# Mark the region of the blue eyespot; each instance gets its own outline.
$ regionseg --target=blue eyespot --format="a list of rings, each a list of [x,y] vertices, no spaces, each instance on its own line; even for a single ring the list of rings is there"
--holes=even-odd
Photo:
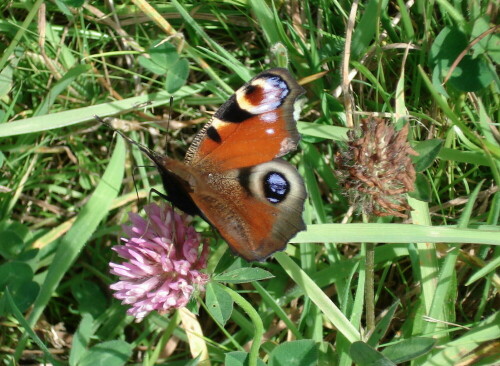
[[[270,172],[265,175],[263,183],[265,196],[270,203],[276,204],[284,200],[289,192],[290,188],[290,184],[282,174],[277,172]]]

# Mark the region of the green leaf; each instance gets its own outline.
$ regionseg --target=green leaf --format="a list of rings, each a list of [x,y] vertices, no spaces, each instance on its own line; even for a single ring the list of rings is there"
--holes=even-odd
[[[171,67],[172,67],[178,62],[180,57],[175,47],[171,44],[167,42],[156,41],[153,46],[148,49],[148,53],[149,57],[143,55],[138,58],[139,64],[148,70],[156,74],[161,75],[165,75]]]
[[[17,236],[21,237],[24,242],[30,242],[33,238],[33,234],[28,226],[18,221],[12,221],[8,219],[1,221],[0,222],[0,231],[6,230],[9,231],[15,232]],[[2,238],[1,235],[0,238]]]
[[[441,71],[441,75],[444,76],[446,72],[445,68],[450,66],[467,45],[467,38],[463,32],[457,27],[445,27],[436,37],[429,51],[429,58],[428,60],[429,64],[432,68],[437,67]]]
[[[474,210],[475,203],[481,190],[484,180],[481,180],[475,187],[473,191],[469,193],[467,202],[457,222],[457,228],[468,228],[471,217],[475,217],[473,216],[475,211]]]
[[[95,318],[102,314],[108,307],[108,302],[106,297],[99,286],[96,283],[85,280],[76,280],[72,282],[71,289],[72,293],[78,302],[79,306],[78,308],[81,313],[89,313]]]
[[[440,152],[443,145],[443,141],[438,139],[432,139],[419,142],[412,148],[420,154],[417,156],[411,156],[416,171],[421,172],[430,167]]]
[[[445,27],[439,34],[432,45],[429,54],[429,64],[434,69],[433,74],[433,83],[435,87],[441,89],[444,80],[454,62],[460,54],[468,45],[468,40],[466,35],[457,27]],[[478,91],[488,86],[495,77],[482,57],[472,58],[472,55],[466,55],[454,69],[449,80],[449,84],[461,91]]]
[[[0,265],[0,291],[4,291],[7,287],[17,308],[22,312],[26,311],[34,302],[39,292],[40,288],[39,284],[33,281],[34,274],[32,269],[28,264],[14,261]],[[9,308],[5,305],[6,298],[2,297],[0,301],[0,314],[5,315]]]
[[[469,140],[468,144],[472,145],[473,150],[477,146],[483,146],[489,150],[494,157],[500,157],[500,147],[496,144],[491,143],[487,140],[483,139],[479,140],[478,136],[472,132],[466,123],[464,123],[463,118],[458,115],[450,106],[447,100],[437,92],[436,88],[432,84],[421,65],[417,66],[420,75],[426,87],[432,95],[432,97],[437,104],[454,125],[458,127],[455,131],[460,137],[461,141]]]
[[[231,271],[222,273],[215,276],[214,280],[219,282],[234,283],[244,283],[262,280],[273,278],[274,276],[269,272],[260,268],[254,268],[244,267],[246,268],[241,268]]]
[[[248,262],[243,259],[239,257],[235,257],[231,254],[229,250],[224,250],[224,253],[216,265],[215,269],[212,273],[220,274],[223,272],[228,272],[240,268],[248,266]]]
[[[156,64],[152,59],[147,57],[143,55],[142,55],[138,57],[138,61],[141,66],[150,71],[153,73],[160,75],[166,74],[167,70],[164,66]]]
[[[0,255],[6,259],[13,259],[17,258],[22,251],[25,245],[23,240],[18,234],[14,232],[9,230],[0,231]]]
[[[430,202],[431,200],[431,196],[432,192],[431,191],[430,183],[425,175],[421,173],[417,173],[415,183],[415,187],[414,191],[408,193],[410,197],[411,197],[424,202]]]
[[[31,260],[35,258],[38,254],[40,250],[37,248],[28,249],[22,252],[16,259],[17,260],[22,262],[26,262]]]
[[[249,357],[249,353],[240,351],[237,351],[233,352],[229,352],[225,354],[225,363],[224,361],[225,366],[248,366]],[[265,366],[265,364],[262,360],[258,359],[257,360],[257,365],[260,366]]]
[[[339,365],[339,354],[332,344],[328,342],[324,341],[325,342],[320,342],[318,347],[319,349],[318,362],[317,366],[328,366]]]
[[[436,340],[432,338],[428,337],[413,337],[415,338],[406,339],[396,344],[386,347],[382,352],[383,355],[391,360],[395,363],[400,363],[408,361],[416,358],[420,356],[429,352],[435,346]]]
[[[10,262],[0,265],[0,290],[4,290],[6,286],[10,286],[17,282],[23,282],[28,280],[32,280],[34,274],[32,269],[27,263],[15,262]]]
[[[363,14],[354,31],[352,38],[352,45],[351,54],[353,60],[358,60],[359,56],[362,55],[374,38],[377,28],[377,23],[379,19],[379,14],[378,10],[380,5],[382,10],[386,5],[379,4],[379,0],[370,0],[366,5]],[[386,0],[381,2],[386,3]]]
[[[80,366],[120,366],[125,364],[129,359],[132,353],[132,347],[130,344],[120,340],[113,340],[111,341],[103,342],[94,346],[84,353],[81,358],[82,361],[77,364]]]
[[[493,62],[500,63],[500,34],[493,32],[483,38],[476,44],[472,48],[473,52],[473,57],[476,57],[481,54],[488,53],[488,56],[492,58]],[[483,14],[474,21],[473,27],[471,35],[471,39],[475,39],[490,29],[490,22],[491,20],[489,15]]]
[[[187,78],[189,74],[189,62],[185,59],[181,59],[168,69],[165,85],[165,89],[170,93],[173,93],[180,89],[186,82]]]
[[[36,282],[29,280],[24,281],[18,281],[8,286],[14,301],[20,312],[24,312],[30,307],[31,307],[38,295],[40,290],[40,285]]]
[[[290,366],[313,366],[317,364],[318,360],[318,350],[314,340],[299,340],[297,341],[285,342],[276,347],[270,354],[268,366],[279,366],[283,365]]]
[[[78,178],[79,183],[81,186],[83,190],[90,190],[93,188],[93,184],[88,175],[86,174],[80,174]]]
[[[200,355],[199,355],[195,358],[185,362],[184,365],[187,366],[198,366],[198,365],[200,362]]]
[[[499,64],[500,62],[500,35],[497,33],[493,33],[491,36],[487,37],[488,41],[487,47],[487,51],[489,55],[495,63],[495,64]]]
[[[314,303],[323,313],[326,318],[330,321],[347,340],[352,341],[360,339],[360,335],[356,328],[352,324],[332,301],[319,287],[289,256],[282,253],[276,253],[275,258],[291,278]],[[330,235],[334,234],[336,233],[330,231]],[[326,240],[329,242],[335,240]]]
[[[178,61],[180,56],[177,52],[176,48],[171,44],[167,42],[160,43],[158,40],[148,51],[149,55],[150,55],[153,62],[167,70],[172,66]]]
[[[384,355],[365,343],[360,341],[357,341],[352,344],[349,350],[349,354],[352,359],[357,365],[362,366],[395,366],[396,364],[386,357]]]
[[[69,361],[70,366],[75,366],[81,358],[85,352],[91,338],[94,333],[93,326],[93,317],[87,313],[83,315],[76,332],[73,338],[72,343]]]
[[[482,56],[474,59],[470,55],[466,55],[457,66],[449,80],[449,84],[459,90],[466,92],[473,92],[481,90],[489,86],[494,79],[494,75]]]
[[[367,343],[369,346],[375,347],[385,334],[387,331],[397,308],[400,304],[399,300],[394,303],[383,317],[376,326]]]
[[[223,286],[216,282],[211,281],[206,287],[206,295],[205,300],[207,308],[210,313],[215,320],[222,325],[226,325],[225,324],[231,315],[233,309],[233,301],[230,295],[224,290]]]

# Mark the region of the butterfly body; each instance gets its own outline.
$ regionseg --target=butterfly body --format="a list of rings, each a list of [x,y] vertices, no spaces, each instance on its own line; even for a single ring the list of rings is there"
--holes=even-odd
[[[294,102],[304,91],[286,69],[275,68],[259,74],[239,89],[220,108],[194,139],[183,162],[156,153],[139,144],[139,146],[157,165],[166,193],[166,197],[174,206],[191,215],[199,215],[216,228],[235,253],[248,260],[263,260],[276,251],[283,250],[288,242],[297,232],[305,229],[302,214],[306,194],[303,182],[295,167],[279,157],[295,149],[300,139],[294,115]]]

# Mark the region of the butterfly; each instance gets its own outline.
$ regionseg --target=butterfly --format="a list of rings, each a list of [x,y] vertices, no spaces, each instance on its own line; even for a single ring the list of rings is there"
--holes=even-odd
[[[291,238],[306,228],[302,216],[306,194],[304,183],[296,168],[281,157],[296,148],[300,139],[294,115],[297,98],[305,92],[287,70],[282,68],[273,68],[257,75],[237,90],[220,108],[195,137],[187,152],[183,162],[167,157],[136,142],[98,118],[102,123],[106,124],[144,152],[155,164],[161,177],[165,192],[163,197],[176,207],[190,215],[199,215],[215,228],[225,240],[234,253],[249,261],[262,261],[275,252],[283,250]]]

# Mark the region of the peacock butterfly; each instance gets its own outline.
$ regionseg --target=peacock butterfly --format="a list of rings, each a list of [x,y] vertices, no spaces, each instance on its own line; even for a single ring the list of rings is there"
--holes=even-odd
[[[249,261],[262,261],[277,251],[283,250],[289,240],[305,227],[302,216],[306,193],[303,181],[296,168],[280,157],[295,149],[300,139],[294,115],[294,105],[297,98],[305,92],[285,68],[273,68],[259,74],[245,84],[222,105],[212,118],[197,134],[188,150],[183,162],[164,156],[130,139],[120,131],[116,130],[122,137],[139,147],[157,166],[166,193],[164,197],[179,209],[190,215],[199,215],[214,227],[228,243],[233,252]],[[101,119],[97,119],[111,127]]]

